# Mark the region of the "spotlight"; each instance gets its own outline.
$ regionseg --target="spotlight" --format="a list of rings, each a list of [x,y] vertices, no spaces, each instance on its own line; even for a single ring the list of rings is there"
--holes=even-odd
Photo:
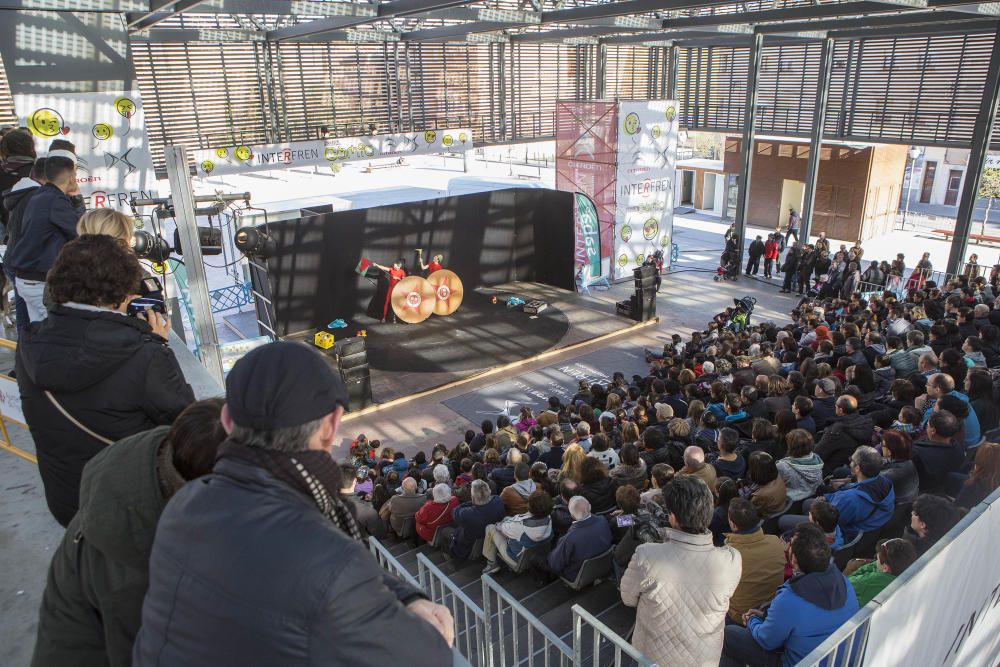
[[[170,257],[171,248],[168,242],[159,235],[154,235],[146,231],[140,230],[136,230],[133,236],[132,247],[137,257],[141,259],[148,259],[154,262],[163,262]]]
[[[255,227],[245,227],[238,230],[235,235],[234,242],[236,248],[246,255],[252,255],[265,260],[276,252],[276,244],[273,238],[269,236],[263,226],[257,226]]]
[[[209,226],[199,226],[198,229],[200,246],[203,256],[210,256],[222,254],[222,233],[220,229]],[[177,253],[183,255],[183,251],[179,234],[179,230],[175,229],[174,234],[174,244]]]

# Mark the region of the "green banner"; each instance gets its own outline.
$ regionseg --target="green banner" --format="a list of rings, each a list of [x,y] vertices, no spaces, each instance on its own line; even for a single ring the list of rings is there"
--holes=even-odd
[[[600,237],[598,218],[596,207],[593,201],[585,194],[578,192],[575,195],[574,209],[576,228],[576,264],[588,267],[588,276],[592,279],[601,276],[601,260]]]

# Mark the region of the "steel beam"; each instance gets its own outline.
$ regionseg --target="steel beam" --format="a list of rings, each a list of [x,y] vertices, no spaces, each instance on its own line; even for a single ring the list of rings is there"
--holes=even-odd
[[[141,31],[174,16],[195,8],[207,0],[152,0],[150,4],[150,12],[144,14],[140,13],[126,15],[127,28],[130,32]]]
[[[596,91],[596,99],[604,99],[606,95],[607,54],[607,49],[606,45],[602,44],[597,47],[596,82],[597,82]]]
[[[644,28],[631,28],[586,26],[545,31],[525,32],[510,36],[510,42],[544,42],[561,41],[567,39],[585,37],[595,37],[629,31],[642,31]]]
[[[807,30],[851,30],[894,26],[899,32],[906,32],[909,26],[928,23],[937,24],[975,20],[975,16],[952,11],[917,11],[892,14],[824,20],[784,22],[770,24],[758,25],[756,30],[768,34]],[[961,26],[955,25],[953,30],[962,30]]]
[[[793,21],[850,16],[866,15],[888,12],[899,12],[901,7],[868,0],[859,0],[850,2],[790,7],[783,9],[772,9],[711,15],[667,18],[663,23],[665,28],[677,28],[715,26],[737,24],[759,24],[773,22]]]
[[[953,239],[949,255],[946,271],[953,274],[961,272],[966,253],[982,174],[990,144],[993,126],[997,116],[997,106],[1000,99],[1000,28],[995,35],[990,62],[985,82],[979,110],[974,128],[966,170],[966,175],[957,213]]]
[[[370,23],[389,18],[418,14],[439,9],[469,5],[476,0],[393,0],[373,7],[344,3],[345,7],[358,7],[359,16],[340,16],[328,17],[270,31],[266,35],[269,41],[283,41],[325,33],[344,28]],[[374,15],[359,15],[365,14],[374,8]]]
[[[628,35],[615,35],[604,38],[602,42],[610,44],[640,44],[652,41],[683,39],[691,37],[696,38],[710,38],[714,36],[720,37],[725,39],[734,36],[743,36],[749,40],[753,30],[748,26],[732,26],[736,30],[719,30],[712,27],[685,29],[674,29]]]
[[[739,240],[737,244],[737,267],[742,272],[749,201],[752,162],[755,149],[754,144],[759,74],[762,57],[764,34],[754,33],[749,59],[747,87],[741,148],[741,166],[735,220],[735,233]]]
[[[814,212],[815,195],[822,150],[822,140],[824,135],[831,78],[834,47],[834,39],[828,36],[823,41],[818,76],[813,123],[802,210],[799,237],[803,243],[808,243]]]

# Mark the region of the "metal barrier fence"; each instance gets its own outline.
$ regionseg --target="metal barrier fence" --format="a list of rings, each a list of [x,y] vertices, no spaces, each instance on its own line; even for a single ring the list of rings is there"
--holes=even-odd
[[[627,641],[579,605],[574,605],[572,609],[573,617],[573,660],[575,667],[584,667],[589,664],[595,667],[657,667],[657,664],[645,656]]]
[[[422,588],[419,581],[403,567],[395,557],[374,537],[369,537],[369,546],[370,550],[380,565],[385,569],[398,576],[405,581],[418,588]]]
[[[213,314],[252,304],[253,302],[249,283],[231,285],[218,289],[210,290],[209,294],[211,306]]]
[[[868,640],[871,619],[875,612],[873,605],[868,605],[859,611],[849,622],[842,626],[818,646],[799,663],[800,667],[856,667],[862,664]]]
[[[489,665],[488,661],[481,661],[480,657],[488,657],[490,653],[487,649],[486,640],[488,633],[487,617],[482,608],[467,595],[424,554],[418,554],[418,578],[420,587],[428,596],[432,602],[446,606],[450,609],[455,623],[455,648],[473,665]]]
[[[537,665],[567,667],[573,664],[573,651],[566,643],[488,575],[482,575],[483,595],[483,609],[486,621],[486,665],[504,667],[527,665],[531,667]]]

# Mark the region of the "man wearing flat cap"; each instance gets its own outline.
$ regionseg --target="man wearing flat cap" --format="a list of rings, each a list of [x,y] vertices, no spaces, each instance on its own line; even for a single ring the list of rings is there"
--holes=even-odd
[[[150,560],[150,585],[143,605],[142,626],[133,651],[134,665],[399,665],[452,665],[453,621],[447,609],[427,601],[419,591],[382,569],[363,545],[355,518],[341,497],[341,471],[330,455],[347,399],[344,387],[322,356],[303,344],[278,342],[255,349],[235,364],[226,381],[226,400],[221,419],[229,438],[221,445],[213,472],[183,487],[171,500],[160,518]]]

